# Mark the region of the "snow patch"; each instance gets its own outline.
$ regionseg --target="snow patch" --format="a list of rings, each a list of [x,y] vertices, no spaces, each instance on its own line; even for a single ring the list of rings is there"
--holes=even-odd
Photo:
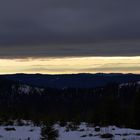
[[[43,92],[44,89],[42,88],[32,87],[28,85],[22,84],[18,85],[14,85],[12,86],[12,90],[16,90],[19,94],[29,94],[31,92],[35,92],[39,93]]]

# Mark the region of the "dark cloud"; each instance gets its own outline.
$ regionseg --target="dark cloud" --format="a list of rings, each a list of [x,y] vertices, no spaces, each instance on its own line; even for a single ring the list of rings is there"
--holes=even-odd
[[[31,57],[35,58],[48,57],[69,57],[88,56],[139,56],[140,52],[140,41],[120,41],[118,42],[104,42],[100,43],[84,44],[53,44],[41,45],[33,46],[35,45],[23,46],[1,46],[0,49],[0,58],[27,58]]]
[[[96,47],[101,45],[91,45],[90,47],[85,45],[84,47],[74,45],[72,48],[66,45],[62,47],[54,45],[51,49],[48,44],[57,44],[61,43],[65,44],[76,43],[89,43],[104,41],[109,40],[113,40],[116,42],[119,40],[131,40],[140,38],[140,7],[140,1],[138,0],[84,0],[5,0],[0,2],[0,56],[17,56],[45,56],[85,55],[139,55],[140,49],[139,51],[140,46],[135,43],[130,45],[127,43],[128,47],[128,51],[126,46],[120,46],[115,45],[116,47],[112,46]],[[34,50],[32,46],[28,47],[35,44],[46,44],[48,45],[41,46]],[[19,47],[13,47],[14,45]]]

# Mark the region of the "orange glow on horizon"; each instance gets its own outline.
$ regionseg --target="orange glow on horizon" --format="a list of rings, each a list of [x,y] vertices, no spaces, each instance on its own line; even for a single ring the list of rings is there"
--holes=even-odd
[[[133,57],[74,57],[54,58],[40,58],[32,59],[34,58],[22,59],[0,59],[0,64],[1,68],[0,70],[0,74],[22,73],[33,73],[52,74],[60,74],[79,73],[96,73],[100,72],[109,73],[140,73],[140,56],[137,56]]]

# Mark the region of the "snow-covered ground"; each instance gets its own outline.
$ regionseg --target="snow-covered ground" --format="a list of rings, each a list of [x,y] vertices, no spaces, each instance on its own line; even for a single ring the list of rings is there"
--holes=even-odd
[[[40,138],[40,134],[41,130],[40,127],[26,126],[0,126],[0,140],[39,140]],[[5,130],[7,129],[12,129],[10,130]]]
[[[106,138],[101,138],[101,135],[106,134],[108,133],[113,134],[113,138],[111,139],[116,140],[140,140],[140,130],[129,129],[125,128],[119,128],[115,126],[103,127],[101,127],[99,132],[97,132],[95,131],[95,127],[89,127],[84,123],[82,123],[76,131],[70,131],[66,132],[66,128],[64,127],[58,127],[59,131],[59,140],[102,140]]]
[[[101,138],[101,135],[106,134],[108,133],[113,135],[113,136],[112,140],[140,140],[140,130],[137,130],[125,128],[119,128],[115,126],[101,127],[98,128],[101,130],[95,131],[95,127],[87,125],[86,123],[82,123],[78,126],[74,127],[74,129],[68,125],[69,123],[66,125],[68,126],[62,127],[58,124],[54,125],[54,129],[58,130],[59,134],[59,138],[58,136],[57,140],[105,140],[105,138]],[[18,126],[14,124],[15,125],[9,126],[3,126],[5,125],[0,126],[0,140],[40,140],[41,136],[41,127],[35,126],[32,124],[22,126]]]

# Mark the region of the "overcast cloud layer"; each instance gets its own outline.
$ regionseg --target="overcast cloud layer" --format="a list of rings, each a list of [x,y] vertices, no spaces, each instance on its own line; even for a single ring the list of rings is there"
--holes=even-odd
[[[60,56],[113,56],[117,55],[126,56],[134,56],[139,55],[140,51],[140,42],[135,40],[140,38],[140,0],[1,0],[0,3],[0,57],[40,57],[53,56],[51,57]],[[113,42],[106,43],[109,39]],[[76,45],[77,42],[80,45]],[[60,44],[66,44],[61,46]]]

